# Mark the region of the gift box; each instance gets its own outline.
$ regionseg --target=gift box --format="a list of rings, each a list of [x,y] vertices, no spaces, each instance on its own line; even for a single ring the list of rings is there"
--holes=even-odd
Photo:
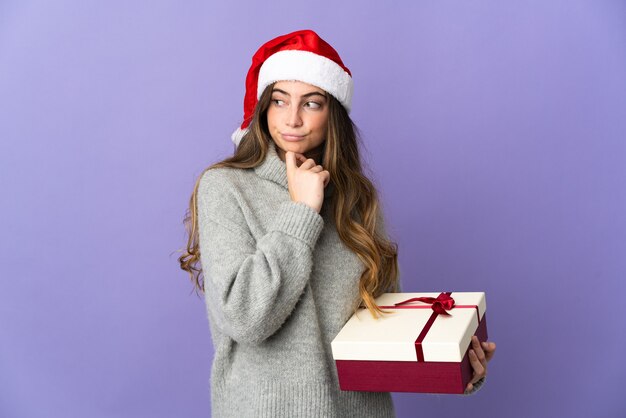
[[[376,299],[376,303],[386,312],[380,318],[373,318],[367,309],[361,308],[351,317],[331,343],[341,389],[355,391],[439,393],[455,393],[462,394],[472,377],[473,371],[469,358],[472,335],[476,335],[481,342],[487,340],[486,307],[485,294],[481,292],[443,292],[439,293],[386,293]]]

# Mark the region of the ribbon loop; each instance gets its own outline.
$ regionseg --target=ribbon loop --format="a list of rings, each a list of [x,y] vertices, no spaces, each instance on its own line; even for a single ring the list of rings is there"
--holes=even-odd
[[[432,310],[437,313],[443,315],[451,315],[448,311],[455,307],[455,301],[450,295],[451,292],[441,292],[436,298],[430,297],[419,297],[413,298],[397,303],[393,306],[400,306],[408,304],[415,302],[422,302],[431,305]]]

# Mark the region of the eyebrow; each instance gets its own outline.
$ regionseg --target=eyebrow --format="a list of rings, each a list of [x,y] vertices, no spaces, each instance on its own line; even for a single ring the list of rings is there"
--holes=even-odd
[[[326,99],[326,96],[323,94],[319,92],[310,92],[312,93],[308,93],[302,96],[303,98],[307,98],[316,95],[318,95]],[[285,96],[290,96],[290,94],[280,89],[276,88],[275,88],[271,91],[273,92],[277,92],[287,95]]]

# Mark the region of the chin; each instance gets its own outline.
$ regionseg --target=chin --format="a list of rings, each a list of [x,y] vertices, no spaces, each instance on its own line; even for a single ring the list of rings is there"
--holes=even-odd
[[[294,143],[284,143],[278,146],[283,149],[285,151],[291,151],[301,153],[306,152],[307,146],[306,148],[306,144]]]

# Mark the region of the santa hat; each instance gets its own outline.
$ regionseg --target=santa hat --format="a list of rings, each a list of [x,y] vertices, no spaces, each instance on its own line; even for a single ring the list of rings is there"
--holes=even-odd
[[[261,46],[254,55],[252,59],[252,65],[247,73],[243,123],[230,137],[237,146],[247,131],[259,98],[267,86],[277,81],[286,80],[298,80],[319,87],[333,96],[350,112],[353,89],[353,83],[350,71],[343,63],[335,49],[321,38],[313,30],[301,30],[274,38]]]

